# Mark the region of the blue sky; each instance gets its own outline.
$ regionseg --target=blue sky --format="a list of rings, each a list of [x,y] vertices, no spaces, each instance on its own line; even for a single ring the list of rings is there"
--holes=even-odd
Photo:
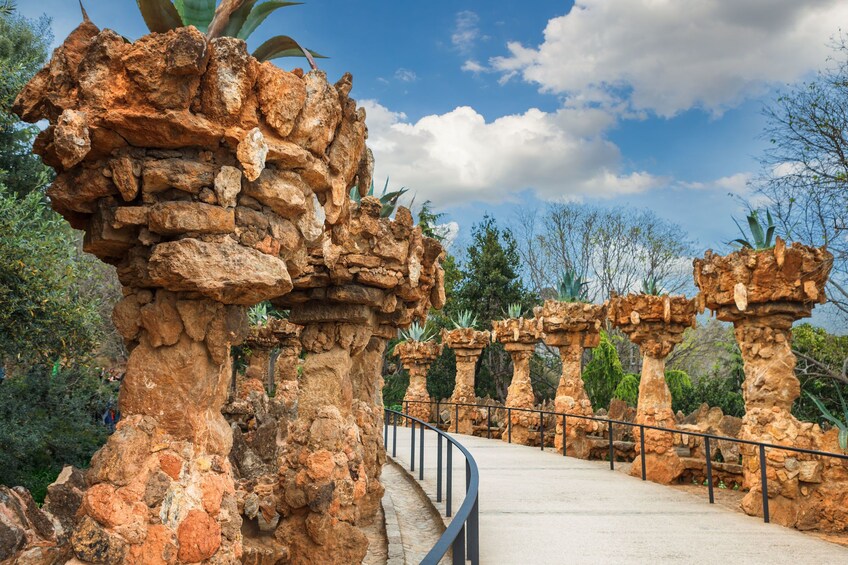
[[[382,0],[317,0],[273,14],[249,41],[253,47],[277,33],[291,34],[304,44],[332,58],[318,62],[333,81],[346,71],[354,73],[354,96],[367,108],[371,145],[377,157],[376,176],[413,189],[418,202],[429,199],[459,226],[461,241],[486,212],[506,223],[514,221],[515,206],[543,206],[546,201],[575,200],[601,205],[647,208],[686,227],[701,249],[720,248],[737,233],[730,216],[743,214],[739,199],[750,196],[745,183],[758,172],[757,158],[763,150],[761,109],[783,85],[808,77],[827,62],[829,39],[848,18],[848,3],[838,0],[606,0],[517,2],[513,0],[403,2]],[[85,5],[93,21],[133,39],[147,32],[133,0],[86,0]],[[26,16],[52,15],[57,42],[81,20],[75,0],[19,1],[19,11]],[[285,68],[301,65],[296,59],[277,61]]]

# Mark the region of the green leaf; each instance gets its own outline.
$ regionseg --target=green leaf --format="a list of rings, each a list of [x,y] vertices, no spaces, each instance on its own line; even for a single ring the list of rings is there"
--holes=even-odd
[[[807,391],[807,396],[812,400],[817,407],[821,413],[822,417],[829,421],[841,429],[843,429],[845,425],[832,414],[826,406],[822,403],[820,399],[808,392]]]
[[[291,37],[285,36],[275,36],[268,40],[254,51],[253,56],[261,62],[284,57],[296,57],[303,56],[310,60],[310,64],[313,68],[317,68],[312,58],[328,58],[313,51],[305,49]]]
[[[247,16],[236,37],[240,39],[246,40],[267,17],[277,9],[302,4],[302,2],[295,2],[277,1],[276,0],[266,2],[254,7]]]
[[[216,0],[174,0],[175,6],[185,26],[193,25],[201,31],[205,32],[214,16],[216,7]]]
[[[137,0],[138,7],[148,28],[151,32],[163,33],[184,26],[179,13],[170,0]]]
[[[764,247],[765,236],[757,216],[756,212],[752,212],[747,218],[753,239],[754,246],[759,249]]]
[[[848,450],[848,428],[840,428],[838,435],[838,442],[840,446],[844,450]]]

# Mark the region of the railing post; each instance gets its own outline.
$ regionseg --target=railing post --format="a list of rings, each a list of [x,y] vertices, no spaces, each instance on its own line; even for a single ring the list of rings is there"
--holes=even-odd
[[[410,418],[411,439],[410,446],[411,451],[410,456],[411,463],[410,464],[410,472],[415,470],[415,427],[416,421]]]
[[[440,429],[441,420],[440,411],[440,402],[437,398],[436,403],[436,427]]]
[[[467,557],[474,564],[479,562],[479,528],[477,506],[479,498],[475,498],[474,505],[470,514],[467,520]],[[471,479],[471,471],[469,462],[466,458],[466,496],[467,498]]]
[[[396,457],[397,453],[397,419],[398,415],[396,412],[392,412],[393,416],[393,438],[392,457]]]
[[[419,480],[423,482],[424,476],[424,433],[425,427],[422,423],[420,426],[420,433],[419,440],[420,438],[419,447]]]
[[[508,408],[508,443],[511,443],[511,431],[512,427],[511,412],[511,408]]]
[[[614,455],[613,434],[612,421],[608,420],[609,449],[610,467],[611,470],[614,470]]]
[[[437,502],[441,502],[442,500],[442,437],[441,433],[437,433]]]
[[[761,485],[763,508],[763,514],[764,522],[770,523],[767,478],[765,447],[762,443],[759,446],[759,454],[761,473]]]
[[[645,481],[646,479],[646,468],[645,445],[645,434],[644,425],[640,425],[640,448],[641,470],[642,480]]]
[[[539,413],[539,419],[540,441],[540,449],[544,451],[544,428],[543,413],[541,410]]]
[[[384,448],[386,448],[388,444],[388,437],[389,417],[389,413],[384,407]]]
[[[465,544],[465,535],[466,529],[464,523],[452,545],[452,563],[463,564],[466,562]]]
[[[409,413],[409,401],[405,401],[404,403],[405,407],[404,413],[408,415]]]
[[[563,457],[567,456],[566,455],[566,442],[567,432],[566,427],[567,421],[566,416],[564,413],[562,416],[562,429],[563,427],[562,436],[562,443]]]
[[[711,453],[710,444],[710,437],[706,435],[705,439],[706,461],[706,469],[708,485],[709,499],[710,504],[714,504],[714,495],[712,473]]]
[[[452,513],[452,474],[453,470],[452,465],[452,441],[447,441],[447,461],[446,468],[447,472],[446,493],[446,517],[451,517]]]
[[[487,409],[487,439],[491,439],[491,407],[490,407],[488,408]]]
[[[455,433],[459,433],[459,427],[458,429],[459,421],[459,416],[458,411],[459,413],[459,407],[458,403],[455,403]]]

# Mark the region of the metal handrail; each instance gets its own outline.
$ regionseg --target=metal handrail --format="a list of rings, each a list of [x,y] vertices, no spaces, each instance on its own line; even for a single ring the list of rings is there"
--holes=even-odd
[[[707,478],[710,504],[714,504],[714,491],[712,481],[712,463],[710,445],[711,440],[725,441],[757,447],[759,452],[763,517],[765,522],[769,522],[768,482],[766,470],[766,449],[774,449],[824,457],[829,457],[848,461],[848,454],[826,452],[791,446],[779,445],[693,431],[667,428],[612,419],[565,412],[548,411],[534,408],[502,407],[483,404],[448,402],[435,401],[438,417],[440,418],[440,405],[454,406],[455,410],[454,420],[457,432],[459,428],[458,419],[458,407],[487,408],[488,435],[491,439],[491,421],[490,410],[507,410],[508,440],[511,444],[512,411],[539,413],[540,448],[544,451],[544,424],[542,420],[544,415],[561,416],[563,427],[563,457],[567,456],[566,441],[567,418],[576,418],[608,423],[610,469],[614,471],[614,457],[613,424],[639,428],[641,453],[645,453],[645,440],[644,433],[646,429],[688,436],[705,438],[705,453]],[[646,481],[646,458],[641,456],[641,479]],[[432,407],[434,401],[410,401],[404,400],[406,412],[410,403],[427,404]]]
[[[453,468],[452,463],[454,446],[464,455],[466,464],[466,490],[464,500],[449,524],[436,543],[422,560],[420,565],[437,565],[448,551],[452,550],[452,562],[457,565],[469,561],[474,565],[479,565],[479,511],[478,507],[479,487],[479,472],[476,462],[467,449],[452,437],[427,422],[392,409],[384,408],[384,444],[388,453],[389,437],[389,421],[392,420],[393,433],[392,440],[392,458],[397,456],[397,422],[399,417],[410,421],[410,471],[415,472],[415,431],[417,423],[420,430],[419,453],[419,482],[424,480],[424,430],[429,429],[437,433],[437,503],[442,501],[443,472],[442,468],[443,438],[447,439],[446,464],[447,473],[445,495],[446,516],[451,518],[452,506]]]

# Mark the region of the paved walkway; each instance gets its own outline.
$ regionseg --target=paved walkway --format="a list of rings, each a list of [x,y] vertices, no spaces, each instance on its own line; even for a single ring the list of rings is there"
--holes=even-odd
[[[481,561],[485,565],[570,564],[617,564],[696,563],[817,565],[848,563],[848,549],[714,505],[693,495],[609,470],[608,463],[565,458],[558,454],[495,440],[459,435],[457,440],[469,449],[479,466],[481,480],[479,501]],[[425,434],[425,491],[435,500],[436,438],[432,431]],[[465,484],[465,458],[454,448],[454,512],[463,499]],[[409,467],[409,428],[398,428],[397,459]],[[416,444],[416,479],[418,475],[418,448]],[[392,437],[390,428],[388,445],[391,450]]]

